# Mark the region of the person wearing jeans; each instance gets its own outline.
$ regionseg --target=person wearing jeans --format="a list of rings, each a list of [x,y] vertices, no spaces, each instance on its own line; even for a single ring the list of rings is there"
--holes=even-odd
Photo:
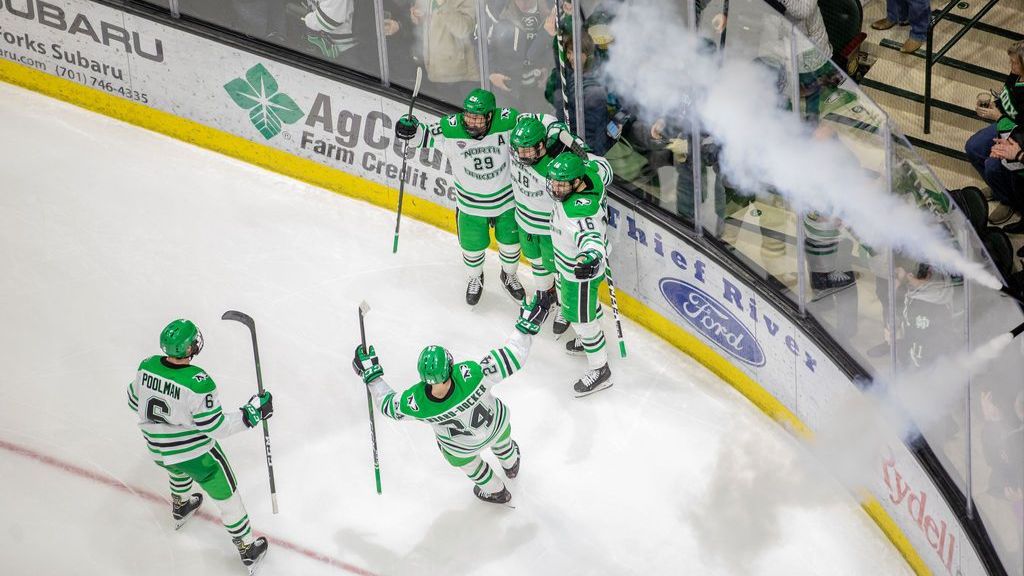
[[[887,30],[897,25],[903,26],[910,25],[910,35],[901,48],[902,53],[912,53],[919,49],[925,41],[927,36],[931,8],[929,0],[886,0],[887,16],[871,24],[872,28],[878,30]]]

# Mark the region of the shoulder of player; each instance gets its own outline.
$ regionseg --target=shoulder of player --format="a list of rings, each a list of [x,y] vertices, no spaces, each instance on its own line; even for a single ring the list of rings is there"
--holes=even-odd
[[[447,138],[470,138],[466,132],[462,123],[461,115],[457,113],[453,113],[441,118],[438,123],[431,127],[430,132],[432,136],[442,135]]]
[[[568,218],[581,218],[592,217],[598,214],[601,209],[601,205],[600,198],[596,195],[589,193],[576,193],[568,196],[561,204],[565,213]]]
[[[479,383],[483,376],[484,370],[480,363],[473,361],[465,361],[454,364],[452,371],[453,378],[458,385],[475,386]],[[486,357],[483,362],[487,361]]]
[[[420,414],[421,408],[426,404],[425,391],[425,384],[421,381],[407,388],[401,392],[397,392],[399,409],[404,415],[414,418],[420,418],[424,417]]]
[[[532,116],[528,114],[521,114],[514,108],[500,108],[495,111],[492,121],[491,133],[510,131],[515,127],[521,117]]]
[[[170,366],[165,363],[162,356],[157,355],[144,360],[140,363],[139,371],[145,371],[164,379],[172,381],[179,385],[185,387],[196,394],[206,394],[216,390],[215,382],[203,369],[195,365],[179,366]]]

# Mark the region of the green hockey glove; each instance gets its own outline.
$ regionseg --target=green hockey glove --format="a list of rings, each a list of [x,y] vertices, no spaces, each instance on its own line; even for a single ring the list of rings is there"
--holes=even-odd
[[[363,349],[361,345],[356,346],[353,362],[353,368],[356,374],[361,377],[365,384],[369,384],[383,375],[383,369],[376,354],[373,345],[369,346],[368,351]]]
[[[577,261],[573,271],[577,280],[588,280],[595,277],[600,266],[602,257],[599,251],[593,250],[586,250],[577,257]]]
[[[548,315],[553,297],[553,293],[545,291],[536,293],[529,302],[524,301],[521,306],[519,317],[516,323],[516,328],[524,334],[531,335],[535,335],[540,332],[540,327],[546,319]]]
[[[246,426],[250,428],[256,426],[260,421],[269,419],[273,414],[272,394],[268,391],[264,391],[263,395],[253,395],[248,403],[242,406],[243,420]]]
[[[410,140],[415,137],[419,127],[418,119],[412,115],[404,115],[397,121],[395,130],[397,138],[403,140]]]

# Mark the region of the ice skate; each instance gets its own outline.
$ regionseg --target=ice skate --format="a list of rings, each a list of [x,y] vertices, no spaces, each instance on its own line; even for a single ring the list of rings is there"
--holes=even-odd
[[[472,277],[468,282],[466,293],[466,300],[467,304],[474,306],[478,303],[482,295],[483,283],[483,274]]]
[[[584,356],[585,352],[582,341],[581,337],[576,337],[568,342],[567,340],[565,347],[566,353],[572,356]]]
[[[522,302],[525,296],[525,291],[519,280],[517,275],[515,272],[508,274],[503,270],[500,275],[500,280],[505,290],[517,303]]]
[[[247,545],[240,539],[232,539],[237,548],[242,562],[248,570],[250,576],[253,576],[258,570],[260,565],[266,556],[269,546],[265,537],[258,537],[252,543]]]
[[[474,494],[480,499],[488,503],[503,504],[507,504],[511,499],[511,494],[504,486],[501,491],[496,493],[490,494],[483,492],[479,486],[474,486]]]
[[[195,493],[190,496],[187,500],[175,495],[172,496],[172,513],[175,523],[175,530],[180,529],[200,507],[203,501],[203,494]]]
[[[812,301],[816,301],[852,286],[856,283],[856,278],[852,271],[843,272],[837,271],[827,273],[815,272],[811,272],[811,285],[813,292]]]
[[[586,371],[581,379],[574,384],[574,389],[577,397],[583,397],[612,386],[610,367],[606,364],[598,369],[591,369]]]
[[[519,451],[518,444],[513,440],[512,444],[514,451],[518,454],[514,464],[508,468],[503,468],[504,473],[509,480],[514,479],[518,475],[520,464],[521,458],[521,454]]]

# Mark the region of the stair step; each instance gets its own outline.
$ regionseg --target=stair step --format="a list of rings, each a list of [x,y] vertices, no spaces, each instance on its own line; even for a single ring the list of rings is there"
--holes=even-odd
[[[1024,35],[1015,31],[986,22],[987,15],[982,20],[975,24],[975,30],[988,33],[1002,37],[1012,41],[1024,40]],[[957,14],[949,13],[945,19],[956,24],[965,25],[969,23],[970,18]]]
[[[943,65],[983,77],[996,82],[1002,83],[1006,77],[1006,73],[976,65],[976,64],[948,56],[943,56],[937,60],[935,65]],[[882,40],[880,45],[883,48],[899,52],[902,47],[902,43],[888,38]],[[909,54],[923,61],[927,61],[927,53],[925,48],[921,48]],[[933,76],[936,70],[933,66]],[[959,43],[953,48],[960,47]],[[941,47],[935,46],[933,50]],[[966,41],[962,38],[961,43]],[[946,54],[952,53],[952,50]]]

